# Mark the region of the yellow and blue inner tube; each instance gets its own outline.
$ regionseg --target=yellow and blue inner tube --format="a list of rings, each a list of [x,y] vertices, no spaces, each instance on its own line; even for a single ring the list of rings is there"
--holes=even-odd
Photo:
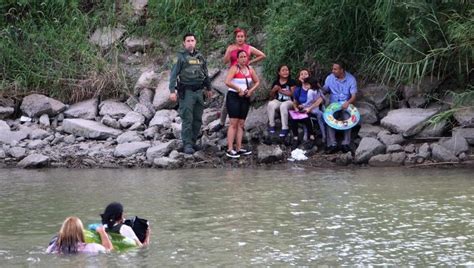
[[[342,103],[334,102],[329,105],[325,110],[323,116],[324,120],[328,126],[334,129],[339,130],[347,130],[352,128],[358,124],[360,120],[360,113],[354,105],[350,104],[348,108],[344,112],[349,113],[350,117],[344,120],[340,120],[335,118],[334,114],[342,110]]]

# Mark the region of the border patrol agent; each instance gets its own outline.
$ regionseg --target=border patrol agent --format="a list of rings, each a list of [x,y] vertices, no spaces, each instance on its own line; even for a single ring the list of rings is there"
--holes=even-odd
[[[208,73],[207,64],[202,54],[196,51],[196,39],[195,35],[191,33],[186,33],[183,38],[183,42],[184,50],[177,52],[177,60],[171,71],[169,88],[170,92],[170,100],[174,102],[178,101],[179,96],[179,114],[182,120],[182,125],[181,136],[184,146],[184,153],[191,154],[200,149],[196,144],[197,139],[199,135],[202,122],[202,116],[204,108],[204,102],[203,89],[205,88],[206,97],[210,98],[212,95]]]

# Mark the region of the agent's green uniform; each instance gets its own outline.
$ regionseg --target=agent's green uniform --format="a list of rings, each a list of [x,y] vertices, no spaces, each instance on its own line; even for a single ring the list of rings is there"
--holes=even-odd
[[[202,54],[196,51],[192,53],[184,49],[177,53],[177,61],[172,70],[170,77],[169,91],[174,94],[176,88],[178,89],[179,101],[179,113],[182,120],[182,126],[181,137],[185,147],[195,145],[200,132],[202,121],[202,116],[204,108],[204,103],[203,88],[210,90],[210,80],[208,75],[207,64]]]

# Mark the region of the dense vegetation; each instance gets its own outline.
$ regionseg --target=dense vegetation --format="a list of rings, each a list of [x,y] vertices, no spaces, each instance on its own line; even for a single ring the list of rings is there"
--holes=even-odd
[[[351,71],[369,80],[397,85],[415,82],[427,75],[433,75],[443,80],[448,79],[472,99],[473,90],[467,86],[472,83],[474,51],[474,5],[469,0],[447,1],[432,1],[362,0],[358,1],[334,0],[305,1],[297,0],[291,2],[280,0],[269,1],[231,0],[200,1],[196,0],[150,0],[145,24],[129,20],[132,12],[128,1],[70,0],[17,1],[5,0],[0,5],[0,48],[0,91],[6,94],[23,94],[34,91],[39,91],[64,100],[76,100],[96,94],[105,95],[116,95],[130,90],[116,56],[124,49],[120,44],[107,51],[102,51],[88,42],[88,37],[98,27],[121,24],[126,26],[127,34],[147,35],[157,41],[164,40],[173,47],[179,46],[181,35],[187,31],[193,31],[198,35],[202,49],[208,52],[219,50],[223,52],[227,44],[232,41],[231,30],[237,26],[248,29],[251,44],[256,33],[264,32],[266,39],[265,46],[261,47],[269,57],[263,62],[267,75],[272,76],[277,65],[287,63],[295,70],[304,66],[321,73],[329,72],[329,63],[334,60],[344,60]],[[152,55],[159,56],[159,46]]]

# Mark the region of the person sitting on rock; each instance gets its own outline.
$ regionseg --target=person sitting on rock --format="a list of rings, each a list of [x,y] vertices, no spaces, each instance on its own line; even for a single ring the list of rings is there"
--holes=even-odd
[[[349,106],[349,105],[354,103],[356,99],[357,87],[357,83],[354,76],[345,70],[345,65],[341,62],[335,62],[332,66],[332,72],[325,80],[324,86],[322,88],[323,92],[330,94],[330,103],[334,103],[337,102],[342,103],[342,111],[346,110]],[[328,126],[327,131],[327,145],[328,145],[327,149],[328,153],[335,153],[338,149],[336,138],[336,130]],[[341,150],[345,153],[351,151],[350,145],[351,141],[351,129],[343,130],[344,138],[341,144]],[[342,112],[342,120],[348,119],[351,116],[347,113]]]
[[[271,101],[268,103],[267,110],[269,122],[269,134],[275,134],[275,113],[278,109],[280,112],[281,122],[282,126],[281,131],[278,137],[285,138],[289,132],[288,119],[288,114],[289,110],[293,107],[292,97],[296,84],[295,80],[291,79],[290,70],[287,65],[283,64],[278,67],[276,80],[273,82],[270,94]]]

